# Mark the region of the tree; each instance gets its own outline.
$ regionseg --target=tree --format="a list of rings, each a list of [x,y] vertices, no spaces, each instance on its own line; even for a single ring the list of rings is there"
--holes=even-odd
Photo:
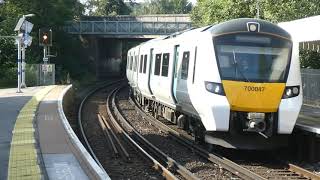
[[[318,52],[309,50],[301,50],[300,53],[300,64],[302,68],[309,68],[316,69],[320,69],[320,54]]]
[[[133,8],[133,15],[156,14],[186,14],[190,12],[191,12],[192,6],[192,4],[186,0],[151,0],[151,1],[144,3],[140,4]]]
[[[53,43],[52,52],[58,52],[59,56],[50,61],[56,63],[57,68],[64,72],[74,72],[76,73],[70,74],[74,77],[80,76],[77,72],[82,70],[80,67],[77,71],[73,71],[74,66],[68,66],[65,64],[72,62],[76,63],[80,61],[84,61],[80,53],[76,53],[75,50],[81,45],[79,41],[71,37],[63,31],[63,27],[66,21],[78,18],[83,12],[83,6],[76,0],[49,0],[45,1],[33,0],[24,1],[16,0],[7,0],[5,4],[1,5],[0,12],[1,21],[0,24],[0,36],[16,35],[13,30],[19,18],[24,14],[34,13],[36,15],[29,19],[34,25],[31,35],[33,38],[33,42],[26,52],[27,63],[37,63],[42,62],[42,49],[38,45],[38,28],[49,27],[53,30]],[[16,47],[12,40],[6,40],[0,39],[0,47],[2,52],[0,55],[0,79],[0,87],[2,83],[8,85],[12,84],[15,85],[16,79]],[[57,74],[61,72],[56,71]]]
[[[88,0],[86,4],[86,7],[88,10],[89,15],[100,16],[109,16],[122,15],[126,15],[130,14],[131,11],[129,7],[121,0]]]
[[[193,9],[191,17],[193,22],[196,26],[200,26],[217,23],[236,18],[240,18],[247,17],[252,18],[256,16],[256,11],[257,0],[198,0],[197,4]],[[268,20],[274,22],[279,22],[292,20],[310,16],[320,14],[320,8],[318,0],[306,0],[302,1],[298,0],[259,0],[260,14],[260,18]]]

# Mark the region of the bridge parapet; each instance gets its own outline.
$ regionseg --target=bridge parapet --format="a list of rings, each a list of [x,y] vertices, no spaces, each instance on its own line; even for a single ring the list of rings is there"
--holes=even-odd
[[[140,35],[155,35],[153,36],[162,35],[167,35],[178,31],[182,31],[191,28],[191,24],[190,17],[186,15],[149,15],[147,16],[126,16],[104,17],[84,17],[79,21],[67,22],[66,31],[71,34],[82,34],[105,35],[112,35],[116,36],[123,35],[131,36]]]

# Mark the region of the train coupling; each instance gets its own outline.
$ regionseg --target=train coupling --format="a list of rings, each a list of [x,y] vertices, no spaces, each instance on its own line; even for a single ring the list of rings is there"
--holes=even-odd
[[[265,113],[261,113],[251,112],[247,114],[247,118],[248,120],[246,124],[246,128],[248,128],[244,130],[246,131],[255,132],[261,133],[265,131],[266,129]]]

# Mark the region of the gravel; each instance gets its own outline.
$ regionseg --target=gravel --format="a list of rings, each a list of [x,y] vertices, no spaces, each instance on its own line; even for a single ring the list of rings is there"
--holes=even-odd
[[[148,162],[134,149],[128,144],[124,143],[126,149],[129,153],[131,157],[129,161],[123,158],[118,158],[113,156],[113,152],[111,147],[107,141],[98,123],[97,112],[107,118],[106,105],[106,96],[110,89],[110,88],[99,91],[93,95],[95,96],[90,97],[86,103],[83,108],[83,123],[85,131],[91,146],[96,155],[108,174],[113,179],[164,179],[156,170],[152,169],[152,164]]]
[[[226,171],[222,169],[217,165],[212,163],[201,157],[184,146],[180,144],[165,132],[154,126],[144,119],[135,111],[134,106],[129,103],[128,98],[128,93],[127,89],[123,90],[117,98],[117,103],[120,109],[125,117],[136,129],[140,133],[148,140],[153,144],[160,149],[169,156],[184,166],[198,177],[202,179],[229,179],[234,177],[231,173]]]

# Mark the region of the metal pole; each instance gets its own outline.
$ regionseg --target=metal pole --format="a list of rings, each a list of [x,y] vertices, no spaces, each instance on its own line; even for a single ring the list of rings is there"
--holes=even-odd
[[[260,9],[259,0],[256,0],[256,3],[257,15],[258,20],[260,17]]]
[[[25,65],[26,67],[25,58],[25,48],[26,47],[22,46],[22,79],[21,88],[26,88],[25,77]]]
[[[47,56],[47,46],[44,46],[43,52],[44,54],[43,59],[45,66],[47,63],[47,58],[46,60]],[[45,70],[44,72],[42,67],[41,69],[44,74],[43,75],[43,85],[46,85],[46,76],[47,74]],[[46,65],[45,68],[47,68]]]
[[[18,82],[17,93],[22,93],[21,88],[21,38],[18,37],[18,44],[17,42],[18,48]]]

